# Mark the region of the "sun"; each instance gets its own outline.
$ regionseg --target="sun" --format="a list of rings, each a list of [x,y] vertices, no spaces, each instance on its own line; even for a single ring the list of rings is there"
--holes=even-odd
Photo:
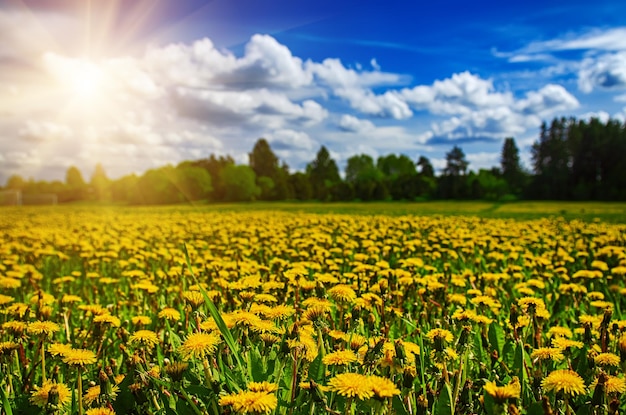
[[[91,59],[67,57],[52,53],[48,53],[44,58],[44,63],[45,67],[51,76],[59,92],[64,95],[68,102],[81,106],[87,104],[94,105],[100,103],[105,98],[108,80],[108,78],[105,66]]]
[[[67,86],[71,93],[79,100],[88,100],[98,98],[98,94],[102,92],[103,82],[103,78],[104,78],[102,69],[92,62],[85,61],[80,63],[68,74],[67,81]]]

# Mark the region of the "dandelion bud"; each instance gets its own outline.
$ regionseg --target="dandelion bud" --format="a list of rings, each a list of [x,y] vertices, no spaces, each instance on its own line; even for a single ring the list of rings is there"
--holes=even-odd
[[[47,404],[52,407],[55,408],[58,406],[59,402],[59,393],[57,385],[53,385],[50,389],[48,393],[48,399]]]
[[[542,406],[544,415],[553,415],[554,413],[551,407],[549,398],[547,396],[543,396],[542,401]]]
[[[398,339],[394,343],[395,352],[396,356],[402,365],[405,363],[406,359],[406,355],[402,341]]]
[[[519,410],[515,404],[516,403],[510,403],[508,406],[508,413],[511,415],[520,415],[520,414]]]
[[[610,309],[605,309],[603,317],[601,324],[601,327],[607,329],[609,325],[612,315],[612,310]]]
[[[469,335],[471,331],[471,326],[463,326],[457,345],[457,350],[461,350],[469,345]]]
[[[403,374],[403,387],[407,388],[411,388],[415,379],[417,376],[417,370],[415,366],[408,366],[404,369]]]
[[[592,339],[591,324],[585,324],[584,327],[583,343],[591,344],[592,343]]]
[[[608,376],[604,373],[600,373],[597,380],[597,383],[594,390],[591,403],[592,403],[592,406],[603,406],[606,394],[606,383],[608,380]]]
[[[183,362],[175,362],[165,366],[165,371],[167,375],[171,378],[173,382],[179,382],[182,380],[184,372],[188,369],[188,364]]]
[[[310,391],[312,395],[314,402],[316,402],[321,403],[326,401],[326,399],[318,384],[311,379],[309,382],[310,382]]]
[[[419,395],[417,398],[417,409],[416,413],[419,415],[423,415],[427,414],[428,408],[428,399],[423,395]]]
[[[518,320],[519,316],[517,308],[515,305],[512,305],[511,307],[509,321],[512,327],[516,327],[517,323],[518,325]]]

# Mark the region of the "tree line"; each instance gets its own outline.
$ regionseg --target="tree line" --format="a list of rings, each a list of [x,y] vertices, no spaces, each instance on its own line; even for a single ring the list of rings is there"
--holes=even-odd
[[[345,201],[456,199],[514,200],[518,198],[568,200],[626,200],[626,164],[621,159],[626,152],[626,125],[615,120],[604,122],[594,118],[588,121],[556,117],[550,124],[543,123],[537,140],[531,147],[531,172],[523,168],[515,138],[506,138],[503,143],[499,167],[471,171],[465,154],[459,146],[454,146],[446,155],[446,165],[438,176],[428,157],[420,156],[415,160],[404,154],[389,154],[375,159],[366,154],[353,155],[347,161],[343,177],[326,147],[322,146],[304,171],[291,173],[286,163],[280,161],[266,139],[258,139],[249,155],[249,165],[236,164],[232,157],[211,155],[207,158],[151,169],[140,175],[132,174],[111,181],[99,163],[87,182],[75,166],[67,169],[65,181],[33,181],[14,175],[8,179],[5,189],[20,190],[25,193],[56,193],[60,202],[87,200],[140,204],[165,204],[206,200],[216,202],[233,202],[258,200]]]

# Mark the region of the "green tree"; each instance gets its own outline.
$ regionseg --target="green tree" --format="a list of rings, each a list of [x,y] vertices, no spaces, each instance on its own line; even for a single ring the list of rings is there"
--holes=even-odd
[[[569,197],[570,172],[570,164],[572,155],[570,149],[570,143],[568,139],[568,132],[573,123],[572,120],[568,121],[564,118],[558,119],[556,117],[548,128],[545,122],[541,126],[540,136],[538,141],[534,143],[531,149],[531,155],[533,162],[533,167],[535,174],[533,188],[533,197],[556,199],[565,199]]]
[[[221,180],[225,188],[225,197],[227,201],[251,201],[256,199],[262,191],[256,183],[256,176],[253,169],[251,167],[244,165],[229,165],[221,170],[220,175]]]
[[[351,156],[347,161],[345,181],[353,186],[355,196],[359,199],[364,201],[373,200],[380,200],[386,198],[388,193],[383,180],[383,174],[374,164],[372,157],[365,154]]]
[[[103,167],[100,163],[97,163],[94,170],[90,180],[90,187],[92,191],[93,196],[95,200],[102,201],[110,200],[110,181],[107,176]]]
[[[134,174],[130,174],[122,177],[116,180],[112,181],[110,186],[111,196],[112,200],[118,202],[126,202],[124,203],[136,202],[133,196],[138,192],[137,185],[139,180],[138,176]]]
[[[188,162],[193,166],[205,169],[211,175],[213,190],[211,194],[211,200],[218,201],[222,201],[226,199],[226,190],[224,185],[221,180],[221,170],[230,165],[234,165],[235,163],[233,158],[229,156],[221,156],[217,157],[212,154],[207,158]]]
[[[9,190],[23,190],[26,186],[26,181],[19,175],[11,175],[8,179],[5,187]]]
[[[434,169],[429,159],[428,158],[424,156],[420,156],[416,165],[420,167],[420,174],[425,177],[432,178],[436,177],[435,176]]]
[[[467,168],[469,164],[465,158],[465,154],[461,148],[455,145],[450,152],[446,153],[446,166],[439,181],[439,188],[440,196],[444,198],[451,198],[455,199],[460,198],[468,197],[468,185],[466,177]]]
[[[417,175],[416,166],[408,156],[402,154],[398,155],[390,154],[386,156],[382,156],[377,159],[377,169],[386,177],[392,179],[402,176],[412,176]]]
[[[510,192],[517,195],[521,194],[524,182],[524,173],[520,163],[519,150],[514,139],[510,137],[505,139],[502,149],[501,158],[501,171],[502,177],[508,185]]]
[[[74,166],[68,168],[66,174],[65,181],[67,188],[65,195],[61,198],[67,201],[71,201],[82,200],[86,199],[87,193],[87,185],[79,169]]]
[[[310,180],[307,174],[300,172],[296,172],[289,177],[290,183],[293,190],[293,197],[298,200],[305,201],[311,200],[313,197],[313,191]]]
[[[306,170],[307,174],[310,178],[313,191],[313,195],[317,200],[324,201],[330,200],[332,198],[332,194],[330,191],[334,184],[338,183],[341,181],[338,168],[336,162],[331,158],[329,153],[325,146],[322,146],[318,152],[315,159],[307,165]]]
[[[182,193],[183,199],[189,201],[196,201],[208,198],[213,188],[211,176],[208,171],[202,168],[194,166],[188,162],[180,163],[175,170],[173,180],[179,192]]]
[[[419,179],[415,165],[411,159],[407,156],[402,154],[398,156],[394,154],[379,157],[377,161],[377,168],[384,176],[383,181],[392,198],[396,200],[411,200],[418,196]]]

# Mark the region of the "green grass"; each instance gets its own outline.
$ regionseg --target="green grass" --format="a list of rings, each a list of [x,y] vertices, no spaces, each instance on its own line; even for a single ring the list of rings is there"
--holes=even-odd
[[[308,202],[264,202],[242,203],[208,203],[203,202],[187,205],[165,206],[150,206],[124,207],[120,205],[96,203],[86,203],[63,205],[47,208],[54,209],[62,209],[67,206],[80,210],[100,210],[109,214],[116,214],[126,209],[147,209],[151,210],[158,209],[170,210],[187,209],[221,212],[267,211],[271,210],[298,213],[379,215],[407,215],[430,216],[436,215],[455,216],[476,216],[484,218],[506,218],[522,220],[540,219],[546,217],[561,217],[567,220],[582,220],[587,222],[597,220],[613,223],[626,223],[626,202],[589,202],[567,201],[524,201],[505,203],[482,201],[428,201],[424,202],[337,202],[330,203]],[[30,209],[42,209],[46,208],[41,206]]]
[[[483,201],[432,201],[428,202],[389,202],[355,203],[316,203],[259,202],[243,204],[221,204],[198,206],[199,209],[227,211],[277,210],[282,211],[329,214],[334,213],[338,214],[389,215],[416,215],[427,216],[438,215],[475,216],[487,218],[536,219],[544,217],[562,217],[567,220],[579,219],[585,221],[592,221],[598,219],[602,221],[616,223],[626,223],[626,203],[620,202],[593,202],[523,201],[503,204]]]

